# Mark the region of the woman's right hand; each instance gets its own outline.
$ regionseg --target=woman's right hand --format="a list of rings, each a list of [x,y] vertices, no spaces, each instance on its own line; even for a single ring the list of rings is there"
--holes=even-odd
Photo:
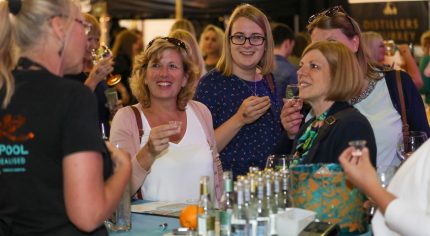
[[[150,132],[148,141],[145,145],[144,147],[146,147],[149,153],[154,158],[162,152],[168,148],[170,139],[168,138],[171,136],[179,133],[180,131],[180,127],[168,124],[164,124],[166,125],[162,125],[152,128]]]
[[[244,125],[252,123],[265,114],[270,107],[271,106],[271,102],[269,97],[268,96],[260,97],[254,96],[250,96],[244,100],[239,108],[238,112],[236,114],[242,122]]]
[[[300,112],[302,108],[303,104],[303,101],[295,99],[282,99],[284,100],[284,104],[281,113],[281,122],[283,126],[289,137],[289,138],[294,139],[299,130],[301,122],[302,122],[303,116]]]
[[[114,69],[113,67],[114,63],[111,57],[108,57],[101,60],[94,65],[90,72],[86,81],[85,80],[85,85],[86,85],[92,89],[92,91],[94,91],[97,84],[106,78]]]

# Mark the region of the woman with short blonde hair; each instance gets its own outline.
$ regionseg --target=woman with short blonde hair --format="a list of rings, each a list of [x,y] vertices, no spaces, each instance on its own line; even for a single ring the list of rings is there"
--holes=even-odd
[[[376,144],[372,128],[367,118],[347,102],[361,89],[361,82],[363,75],[356,57],[350,49],[341,43],[332,41],[321,41],[310,44],[304,51],[300,63],[300,67],[297,73],[300,87],[299,92],[299,98],[312,107],[309,112],[312,116],[300,129],[292,145],[287,136],[278,146],[276,153],[292,153],[299,159],[301,164],[334,163],[338,163],[337,158],[348,145],[349,141],[356,140],[365,140],[367,146],[372,154],[372,164],[376,166]]]

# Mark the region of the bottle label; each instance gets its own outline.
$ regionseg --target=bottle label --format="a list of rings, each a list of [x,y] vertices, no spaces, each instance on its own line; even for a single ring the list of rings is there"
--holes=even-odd
[[[231,225],[230,227],[231,218],[232,216],[231,211],[221,211],[220,213],[219,211],[220,223],[220,231],[221,235],[229,235],[230,229]]]
[[[215,223],[215,217],[207,215],[203,215],[198,217],[198,234],[201,235],[214,235]]]
[[[237,220],[232,221],[231,228],[231,235],[234,236],[248,236],[249,234],[249,224],[248,226],[245,220],[241,220],[235,219]]]
[[[264,236],[268,235],[270,228],[269,221],[269,217],[257,217],[257,226],[256,235],[259,236]]]

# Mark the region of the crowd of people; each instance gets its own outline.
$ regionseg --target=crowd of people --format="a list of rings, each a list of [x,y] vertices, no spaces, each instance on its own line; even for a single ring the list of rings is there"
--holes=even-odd
[[[264,168],[269,154],[292,154],[303,164],[335,163],[342,166],[348,179],[378,206],[372,225],[374,234],[424,235],[429,229],[428,203],[430,199],[427,168],[430,143],[426,143],[403,164],[397,156],[399,137],[406,137],[409,131],[421,131],[430,136],[429,122],[420,92],[425,95],[425,104],[430,103],[429,33],[424,34],[421,39],[424,55],[418,66],[406,45],[396,45],[406,67],[397,75],[385,51],[384,39],[376,32],[361,32],[359,24],[338,5],[313,15],[308,20],[307,31],[297,34],[286,24],[270,21],[260,9],[249,4],[240,4],[233,10],[224,28],[207,24],[198,38],[193,24],[184,18],[173,25],[169,34],[154,38],[144,48],[141,31],[126,29],[116,35],[111,54],[95,62],[93,53],[100,47],[101,30],[97,18],[82,11],[73,0],[11,0],[0,2],[0,81],[2,133],[0,146],[21,152],[0,152],[0,235],[108,235],[102,222],[112,214],[129,182],[133,197],[152,201],[195,202],[199,199],[199,176],[209,176],[211,194],[220,202],[223,189],[223,171],[232,171],[234,178],[247,173],[250,167]],[[375,170],[402,164],[387,190],[378,183]],[[118,109],[108,109],[105,92],[109,89],[119,92]],[[348,143],[355,140],[365,140],[367,145],[361,157],[353,156],[354,149]],[[290,84],[299,84],[299,98],[286,100],[286,87]],[[105,79],[110,73],[121,74],[121,82],[110,89]],[[107,128],[107,137],[102,137],[101,128]]]

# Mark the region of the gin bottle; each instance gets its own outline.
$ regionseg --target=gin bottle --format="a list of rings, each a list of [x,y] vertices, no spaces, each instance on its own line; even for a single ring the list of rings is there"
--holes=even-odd
[[[234,198],[233,193],[233,187],[232,172],[230,171],[225,171],[223,174],[223,178],[224,190],[223,194],[221,198],[219,215],[220,225],[220,235],[223,236],[227,236],[231,235],[231,224],[230,224],[233,211]]]
[[[198,214],[198,235],[201,236],[214,236],[215,234],[215,218],[212,205],[211,199],[209,193],[209,176],[202,176],[200,179],[200,194],[199,205],[203,210],[203,212]]]
[[[236,204],[233,211],[231,222],[231,235],[234,236],[249,236],[250,234],[250,226],[249,221],[248,214],[244,205],[244,192],[243,185],[242,181],[237,181],[236,184],[236,190],[237,195],[236,200]]]

